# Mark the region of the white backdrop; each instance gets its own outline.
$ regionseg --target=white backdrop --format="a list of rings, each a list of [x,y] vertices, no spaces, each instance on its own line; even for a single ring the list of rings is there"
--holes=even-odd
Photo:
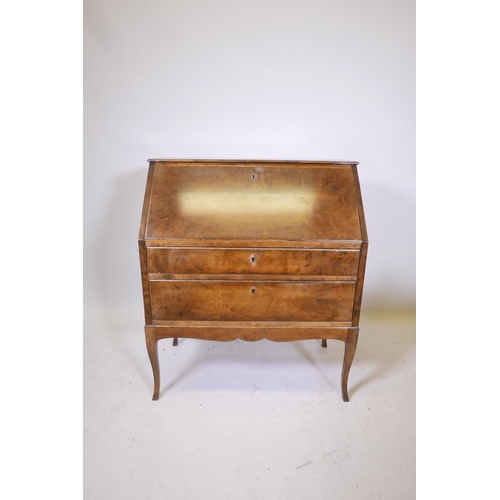
[[[201,0],[84,0],[84,298],[86,319],[97,321],[142,321],[142,296],[137,245],[137,237],[148,164],[150,157],[282,159],[343,159],[360,161],[359,172],[370,241],[363,308],[407,309],[415,306],[415,4],[406,0],[306,0],[249,0],[245,1]]]

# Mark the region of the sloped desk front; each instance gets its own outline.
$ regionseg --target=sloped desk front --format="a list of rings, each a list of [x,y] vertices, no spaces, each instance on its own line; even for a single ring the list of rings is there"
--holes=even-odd
[[[217,160],[171,160],[155,159],[150,162],[139,236],[139,247],[144,301],[146,342],[154,377],[153,400],[159,398],[160,378],[157,348],[157,340],[185,338],[225,341],[236,339],[286,341],[321,339],[324,347],[328,338],[346,342],[341,381],[343,400],[348,401],[347,381],[357,344],[362,293],[368,243],[357,171],[357,163],[344,161],[316,162]]]

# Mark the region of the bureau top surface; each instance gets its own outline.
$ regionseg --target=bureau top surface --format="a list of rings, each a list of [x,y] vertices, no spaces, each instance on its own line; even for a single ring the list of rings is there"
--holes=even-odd
[[[150,169],[147,183],[139,238],[145,240],[147,246],[246,246],[357,247],[367,239],[355,162],[340,161],[330,162],[259,161],[255,160],[159,160],[150,160]]]

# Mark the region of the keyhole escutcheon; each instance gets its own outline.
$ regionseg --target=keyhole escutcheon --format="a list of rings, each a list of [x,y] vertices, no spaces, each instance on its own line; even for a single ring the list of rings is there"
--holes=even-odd
[[[256,289],[255,288],[251,288],[251,294],[255,295],[256,291]]]

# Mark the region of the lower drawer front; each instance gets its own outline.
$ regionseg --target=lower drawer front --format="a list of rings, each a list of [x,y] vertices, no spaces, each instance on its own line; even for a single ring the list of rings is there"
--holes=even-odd
[[[355,282],[311,282],[213,281],[202,281],[150,280],[150,287],[153,321],[185,321],[330,321],[351,322],[355,288]]]

